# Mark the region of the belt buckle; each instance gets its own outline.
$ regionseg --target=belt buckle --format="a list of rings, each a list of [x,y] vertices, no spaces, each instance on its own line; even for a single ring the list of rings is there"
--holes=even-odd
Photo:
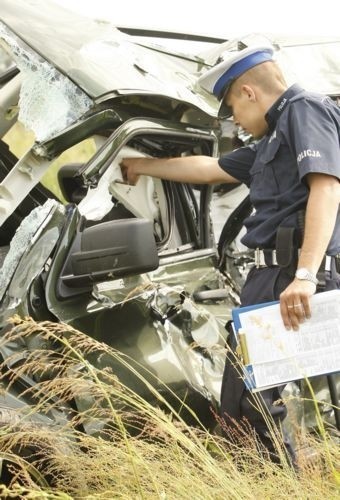
[[[261,259],[260,249],[256,247],[254,255],[255,265],[257,269],[260,267]]]
[[[328,272],[331,271],[331,256],[327,255],[325,255],[324,271]]]
[[[333,256],[325,255],[324,264],[324,271],[326,271],[330,272],[332,269],[332,259],[333,259],[336,272],[339,273],[340,273],[340,254],[337,254]]]
[[[276,250],[273,250],[272,253],[272,264],[273,266],[277,266],[278,264]]]

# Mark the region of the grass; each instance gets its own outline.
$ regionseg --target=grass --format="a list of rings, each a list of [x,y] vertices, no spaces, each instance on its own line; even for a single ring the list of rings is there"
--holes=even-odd
[[[19,377],[35,377],[36,389],[23,389],[23,396],[37,399],[35,405],[23,408],[16,421],[2,422],[0,429],[0,452],[13,459],[10,469],[13,479],[0,493],[4,498],[18,498],[146,499],[220,499],[321,498],[334,499],[340,496],[340,451],[336,439],[331,439],[325,428],[320,438],[300,436],[306,449],[313,450],[312,459],[300,458],[300,468],[298,474],[283,460],[281,465],[276,465],[268,459],[253,435],[243,431],[242,445],[230,442],[201,428],[188,427],[169,405],[163,410],[151,405],[122,384],[114,373],[107,369],[100,370],[89,362],[90,357],[110,357],[132,372],[136,370],[126,356],[66,325],[47,322],[36,323],[31,319],[11,319],[13,327],[2,339],[1,348],[21,343],[21,351],[26,353],[25,360],[15,354],[2,367],[3,378],[14,390]],[[61,404],[69,410],[69,417],[52,426],[35,423],[38,415],[57,412]],[[72,411],[72,401],[86,401],[80,413]],[[147,381],[143,381],[164,406],[164,399]],[[44,345],[44,349],[28,348],[37,337]],[[93,431],[89,434],[82,433],[82,426]],[[277,446],[282,450],[280,438],[276,436]],[[24,461],[18,464],[18,455],[24,456]],[[9,373],[8,364],[13,368]]]
[[[99,370],[89,361],[91,357],[109,356],[135,374],[136,369],[125,356],[65,325],[46,322],[37,323],[28,318],[24,320],[17,317],[13,319],[13,329],[2,338],[0,347],[20,345],[20,356],[15,355],[2,366],[2,385],[17,392],[19,378],[32,377],[36,380],[35,391],[24,387],[20,389],[23,398],[30,398],[35,402],[16,411],[0,414],[0,455],[3,459],[2,471],[10,478],[5,485],[0,485],[0,498],[61,499],[125,499],[202,500],[294,498],[299,499],[340,499],[339,480],[340,462],[339,437],[331,437],[320,416],[316,399],[312,397],[318,419],[319,432],[317,436],[307,436],[297,429],[297,444],[305,452],[300,454],[298,474],[285,462],[280,435],[274,435],[278,453],[282,455],[282,464],[278,466],[269,460],[250,430],[239,429],[238,440],[228,442],[220,436],[211,434],[201,426],[195,428],[187,426],[156,390],[146,380],[142,381],[164,409],[151,405],[120,382],[116,375],[107,369]],[[66,163],[87,161],[94,151],[94,146],[86,140],[63,154],[44,177],[43,183],[62,199],[57,180],[59,166]],[[18,124],[4,137],[14,154],[20,156],[32,145],[33,137]],[[33,337],[39,337],[44,343],[44,349],[28,348]],[[47,418],[39,421],[39,416],[52,413],[60,418],[54,424]],[[74,401],[82,402],[82,412],[74,412]],[[62,418],[61,405],[68,410],[68,419]],[[23,363],[21,355],[24,351],[26,355]],[[83,427],[92,432],[83,433]]]

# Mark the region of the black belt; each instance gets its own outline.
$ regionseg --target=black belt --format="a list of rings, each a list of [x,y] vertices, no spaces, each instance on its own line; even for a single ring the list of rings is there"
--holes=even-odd
[[[262,249],[256,248],[254,252],[255,264],[257,268],[261,267],[265,267],[278,266],[276,250],[270,249]],[[320,266],[320,271],[331,271],[332,265],[332,259],[334,262],[335,268],[338,273],[340,273],[340,253],[333,256],[325,255]],[[298,248],[298,253],[300,251]]]
[[[337,273],[340,273],[340,254],[337,254],[334,256],[335,266]]]

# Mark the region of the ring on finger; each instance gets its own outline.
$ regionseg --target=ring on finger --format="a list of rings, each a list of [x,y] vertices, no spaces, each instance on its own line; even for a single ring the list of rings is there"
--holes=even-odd
[[[296,303],[298,304],[288,305],[287,307],[288,309],[299,308],[297,307],[302,307],[302,303]]]

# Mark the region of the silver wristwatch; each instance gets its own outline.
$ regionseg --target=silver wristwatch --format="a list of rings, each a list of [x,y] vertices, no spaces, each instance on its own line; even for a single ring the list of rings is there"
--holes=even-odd
[[[295,276],[296,278],[302,280],[306,280],[311,282],[315,284],[316,285],[318,284],[318,280],[315,274],[310,271],[306,268],[300,268],[296,270]]]

